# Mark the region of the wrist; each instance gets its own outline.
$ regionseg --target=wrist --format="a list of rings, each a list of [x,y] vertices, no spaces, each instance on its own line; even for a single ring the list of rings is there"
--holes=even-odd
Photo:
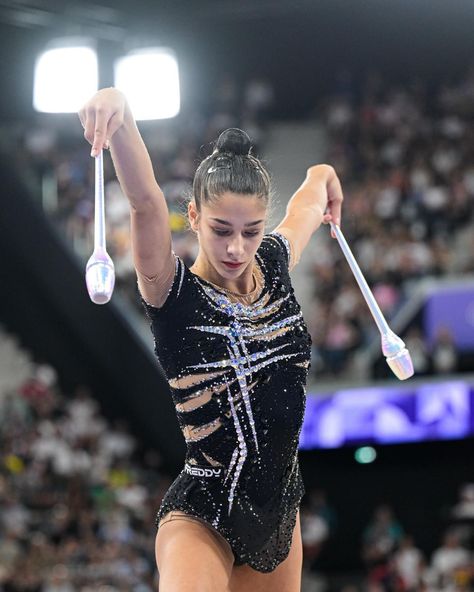
[[[307,170],[307,175],[309,178],[313,178],[326,183],[335,175],[335,170],[331,165],[325,164],[320,164],[311,166]]]

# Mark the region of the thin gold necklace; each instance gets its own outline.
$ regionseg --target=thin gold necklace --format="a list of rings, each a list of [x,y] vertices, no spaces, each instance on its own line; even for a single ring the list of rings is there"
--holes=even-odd
[[[257,265],[252,272],[252,277],[256,286],[249,292],[244,294],[237,292],[233,291],[222,286],[216,284],[207,280],[210,284],[229,295],[237,298],[241,298],[248,299],[255,295],[263,286],[262,276],[261,271]]]

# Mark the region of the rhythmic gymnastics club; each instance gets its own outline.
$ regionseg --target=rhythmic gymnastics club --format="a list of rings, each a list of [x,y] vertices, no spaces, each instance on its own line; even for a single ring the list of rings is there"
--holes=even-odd
[[[388,325],[347,243],[340,228],[332,222],[329,223],[358,283],[364,297],[374,318],[381,335],[381,341],[382,351],[390,368],[398,379],[404,380],[412,376],[414,372],[412,361],[409,353],[402,339],[393,332]]]
[[[94,230],[94,250],[86,265],[86,283],[88,292],[92,301],[97,304],[105,304],[110,300],[114,288],[115,280],[114,264],[106,250],[105,231],[104,181],[103,178],[103,152],[101,149],[99,153],[95,158],[95,207]]]

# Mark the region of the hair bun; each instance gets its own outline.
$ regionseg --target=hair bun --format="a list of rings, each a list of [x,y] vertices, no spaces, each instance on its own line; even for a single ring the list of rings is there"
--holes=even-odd
[[[250,138],[247,133],[240,129],[236,128],[229,128],[221,133],[217,141],[215,151],[222,153],[230,153],[238,155],[248,155],[252,146]]]

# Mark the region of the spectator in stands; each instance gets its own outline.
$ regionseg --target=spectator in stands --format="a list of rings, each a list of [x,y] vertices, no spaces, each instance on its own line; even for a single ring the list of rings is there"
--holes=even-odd
[[[453,507],[452,512],[453,517],[458,518],[469,518],[474,519],[474,483],[466,483],[460,488],[459,495],[459,502]]]
[[[337,522],[335,510],[328,504],[325,491],[318,488],[312,488],[308,492],[305,498],[305,502],[302,509],[301,520],[304,560],[305,568],[315,570],[318,566],[318,559],[323,549],[334,534]]]
[[[271,109],[274,103],[274,91],[271,82],[263,78],[253,78],[247,82],[244,90],[243,107],[244,117],[247,119],[252,118],[258,122],[265,121],[268,117]]]
[[[428,375],[430,371],[430,354],[427,345],[419,328],[417,327],[411,327],[404,339],[407,348],[410,353],[414,368],[415,374],[418,376]]]
[[[343,370],[347,362],[350,351],[353,349],[357,342],[357,335],[355,330],[351,323],[344,316],[333,313],[327,321],[328,329],[327,327],[326,338],[323,345],[324,356],[328,367],[335,376],[339,375]]]
[[[454,531],[449,531],[444,535],[442,545],[433,554],[431,560],[431,572],[430,577],[435,585],[444,589],[456,589],[456,582],[461,582],[472,577],[472,559],[468,550],[461,545],[458,535]]]
[[[425,566],[425,562],[423,554],[420,549],[415,546],[413,536],[406,534],[400,541],[398,549],[394,553],[393,558],[394,566],[397,573],[401,580],[404,592],[417,592],[422,581],[422,577]]]
[[[373,583],[380,583],[391,575],[393,571],[393,566],[391,563],[391,558],[403,536],[403,528],[394,516],[392,508],[388,504],[384,504],[377,507],[374,512],[372,520],[365,529],[363,533],[362,544],[362,556],[368,571],[369,581]]]
[[[456,349],[451,331],[448,327],[440,327],[436,335],[435,341],[431,349],[431,353],[433,372],[436,374],[447,374],[456,372],[458,365],[458,354]]]
[[[305,569],[311,569],[320,553],[322,546],[329,536],[329,528],[327,522],[317,513],[311,510],[308,504],[304,504],[301,509],[300,517],[301,521],[301,530],[303,547],[304,565]]]
[[[474,483],[464,483],[459,491],[459,499],[456,505],[450,510],[450,521],[453,525],[451,529],[457,534],[462,545],[467,548],[474,549]]]

